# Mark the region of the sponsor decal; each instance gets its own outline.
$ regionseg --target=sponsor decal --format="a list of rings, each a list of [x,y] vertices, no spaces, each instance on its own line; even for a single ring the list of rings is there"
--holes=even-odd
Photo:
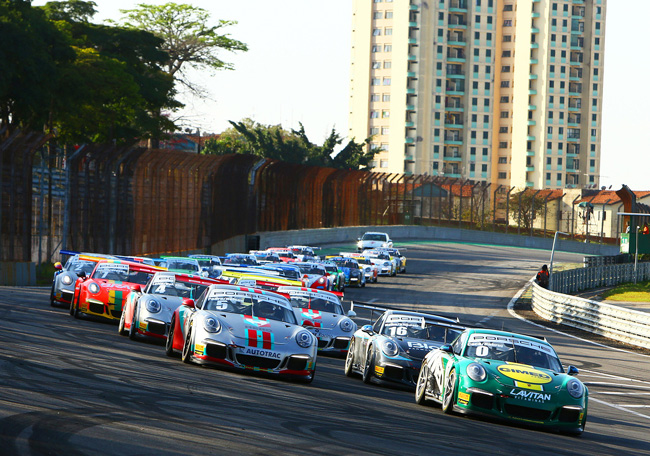
[[[534,341],[530,341],[512,337],[477,333],[473,333],[468,342],[468,346],[484,345],[489,346],[495,346],[512,345],[520,347],[526,347],[538,350],[551,356],[556,356],[554,352],[550,346],[546,344]]]
[[[538,391],[543,391],[543,385],[526,383],[526,382],[515,381],[514,383],[517,387]]]
[[[310,326],[307,329],[310,327],[316,328],[320,328],[322,325],[323,324],[319,321],[315,321],[307,319],[304,319],[302,323],[303,327],[304,326],[306,322],[308,325],[306,326]]]
[[[266,358],[281,359],[281,354],[279,353],[267,350],[254,348],[246,348],[243,350],[243,354],[255,356],[265,357]]]
[[[518,390],[512,388],[510,395],[514,398],[519,399],[530,402],[540,403],[544,403],[551,400],[551,393],[542,393],[534,391]]]
[[[147,323],[145,322],[139,322],[139,329],[143,331],[146,331],[147,329]]]
[[[386,326],[412,326],[421,328],[425,328],[425,321],[423,317],[402,315],[392,315],[387,318],[386,322]]]
[[[102,263],[97,266],[97,271],[113,271],[122,272],[128,274],[129,270],[129,265],[127,264],[111,263]]]
[[[468,393],[460,392],[458,394],[458,402],[464,405],[467,405],[469,401],[470,397],[470,396]]]
[[[301,309],[301,312],[306,319],[321,319],[322,315],[320,311],[316,310],[308,309]]]
[[[248,329],[248,346],[251,347],[267,349],[274,349],[274,336],[272,333],[258,330]]]
[[[108,297],[108,302],[109,306],[111,304],[115,305],[115,309],[117,310],[121,309],[123,301],[124,296],[123,295],[123,291],[119,290],[109,290]],[[118,306],[117,304],[119,304],[119,308]]]
[[[175,282],[175,275],[173,274],[161,274],[159,273],[154,277],[153,284],[158,284],[173,285]]]
[[[425,350],[430,351],[434,349],[438,348],[438,345],[430,344],[428,344],[424,342],[414,342],[408,341],[407,345],[409,349],[421,350]]]
[[[538,370],[522,364],[504,364],[497,367],[498,372],[514,380],[532,384],[545,384],[551,382],[552,379],[550,375]]]
[[[382,376],[384,372],[385,368],[382,366],[375,366],[375,374],[379,376]]]
[[[257,327],[266,327],[270,328],[270,322],[266,319],[253,316],[243,316],[244,321],[246,324],[253,325]]]
[[[197,355],[204,355],[205,353],[205,345],[203,344],[195,344],[194,347],[194,353]]]

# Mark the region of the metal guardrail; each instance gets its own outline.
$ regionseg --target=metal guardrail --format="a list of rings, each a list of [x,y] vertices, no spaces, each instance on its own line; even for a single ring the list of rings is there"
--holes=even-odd
[[[568,294],[575,293],[588,289],[604,287],[609,287],[624,283],[634,282],[635,278],[635,265],[631,263],[629,264],[617,264],[606,266],[592,267],[572,269],[553,273],[551,279],[551,289],[556,292]],[[650,280],[650,263],[638,263],[636,273],[636,280],[641,281]]]
[[[533,282],[532,303],[532,308],[539,315],[548,320],[601,335],[608,338],[644,348],[650,348],[650,313],[643,312],[594,301],[574,296],[563,294],[542,288],[537,284]]]

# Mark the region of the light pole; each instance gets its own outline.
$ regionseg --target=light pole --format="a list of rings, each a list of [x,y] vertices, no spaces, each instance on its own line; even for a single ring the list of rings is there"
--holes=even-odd
[[[637,272],[638,252],[638,236],[640,227],[637,224],[636,231],[635,254],[634,273],[634,282],[636,285],[637,281]]]
[[[561,231],[556,231],[554,237],[552,248],[551,257],[550,256],[549,277],[549,289],[553,291],[553,263],[554,253],[556,242],[559,233],[568,236],[569,234],[570,233],[559,232]]]

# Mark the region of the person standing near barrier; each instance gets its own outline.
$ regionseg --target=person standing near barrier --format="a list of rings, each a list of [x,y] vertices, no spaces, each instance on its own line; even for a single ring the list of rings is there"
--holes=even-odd
[[[536,277],[536,281],[540,286],[544,288],[548,288],[549,284],[549,273],[548,268],[546,264],[544,264],[541,269],[537,274]]]

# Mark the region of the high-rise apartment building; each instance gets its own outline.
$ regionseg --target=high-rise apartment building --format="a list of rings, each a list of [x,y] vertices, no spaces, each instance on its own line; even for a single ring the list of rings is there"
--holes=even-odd
[[[372,135],[371,147],[379,149],[373,170],[396,173],[439,175],[490,182],[496,185],[541,188],[585,187],[599,184],[603,67],[606,0],[354,0],[350,105],[350,136],[360,140]]]

